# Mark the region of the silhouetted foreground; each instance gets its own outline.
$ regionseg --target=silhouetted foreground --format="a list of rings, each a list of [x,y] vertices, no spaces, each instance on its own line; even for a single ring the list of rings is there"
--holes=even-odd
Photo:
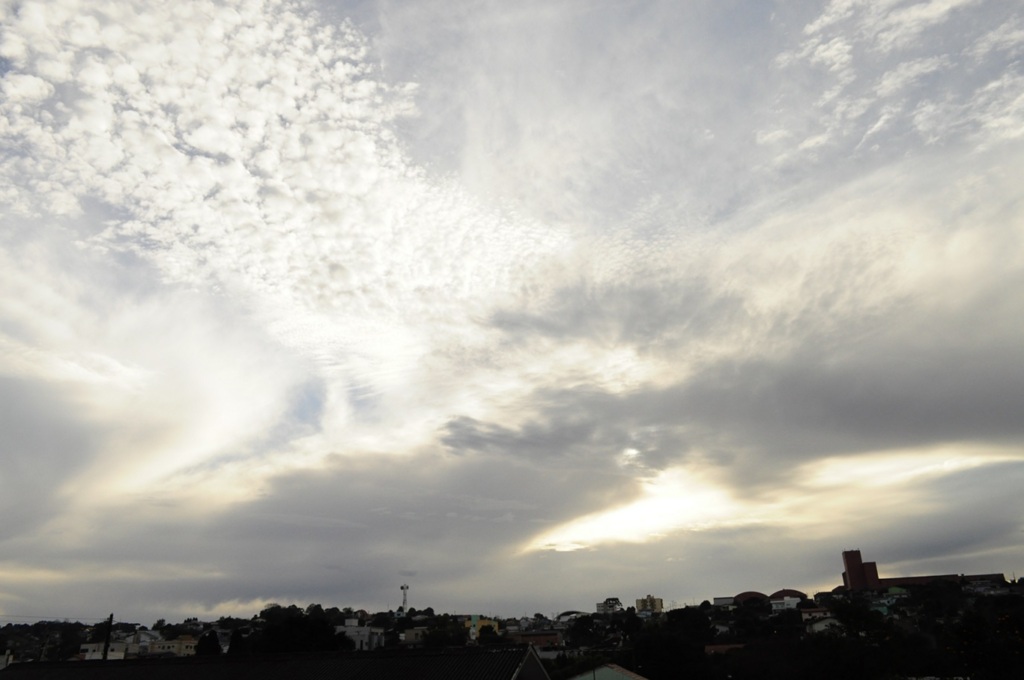
[[[530,646],[506,646],[498,648],[466,648],[439,650],[417,650],[364,653],[292,654],[245,657],[220,656],[110,661],[38,663],[16,664],[2,671],[5,680],[351,680],[548,680],[548,676],[535,651]]]
[[[569,633],[605,639],[580,655],[561,654],[549,668],[552,680],[573,678],[606,662],[614,662],[651,680],[677,679],[755,680],[891,680],[909,678],[969,678],[973,680],[1019,680],[1024,677],[1024,597],[1017,595],[969,597],[956,583],[937,582],[913,589],[887,616],[877,609],[872,596],[858,594],[820,598],[830,607],[833,624],[822,632],[810,634],[801,622],[800,608],[773,613],[764,601],[753,599],[727,613],[705,602],[702,606],[669,611],[662,619],[637,625],[626,612],[602,621],[590,616],[578,618]]]

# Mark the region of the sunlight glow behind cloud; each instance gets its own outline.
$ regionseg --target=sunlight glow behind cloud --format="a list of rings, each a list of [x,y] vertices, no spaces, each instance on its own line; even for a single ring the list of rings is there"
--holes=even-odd
[[[525,550],[544,550],[567,551],[585,549],[601,543],[643,543],[659,539],[669,532],[709,530],[718,527],[758,522],[753,516],[737,519],[745,514],[742,504],[730,498],[727,490],[713,486],[698,476],[677,469],[663,472],[643,483],[643,498],[628,504],[574,519],[531,540]]]

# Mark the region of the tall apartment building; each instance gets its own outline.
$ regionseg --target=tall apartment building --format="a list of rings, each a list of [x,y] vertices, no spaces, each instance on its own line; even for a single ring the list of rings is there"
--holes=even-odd
[[[649,594],[647,596],[636,600],[636,611],[638,612],[662,613],[663,609],[663,602],[662,598],[656,598]]]

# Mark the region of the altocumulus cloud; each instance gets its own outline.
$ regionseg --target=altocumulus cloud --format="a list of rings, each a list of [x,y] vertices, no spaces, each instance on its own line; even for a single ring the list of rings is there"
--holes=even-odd
[[[244,2],[56,2],[4,3],[0,116],[0,391],[5,405],[0,433],[0,615],[161,617],[251,612],[272,599],[378,608],[397,604],[399,582],[411,580],[416,605],[527,614],[651,592],[680,601],[750,588],[832,586],[839,549],[858,544],[898,570],[1011,570],[1018,565],[1024,360],[1019,321],[1024,311],[1024,224],[1017,178],[1024,174],[1020,11],[998,2],[830,2],[757,9],[721,3],[564,3],[498,7],[486,4]]]

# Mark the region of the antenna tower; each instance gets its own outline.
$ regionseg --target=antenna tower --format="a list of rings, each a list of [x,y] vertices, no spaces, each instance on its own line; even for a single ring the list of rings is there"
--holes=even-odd
[[[403,584],[400,588],[403,594],[402,606],[402,610],[404,613],[407,609],[407,593],[409,589],[409,585]]]

